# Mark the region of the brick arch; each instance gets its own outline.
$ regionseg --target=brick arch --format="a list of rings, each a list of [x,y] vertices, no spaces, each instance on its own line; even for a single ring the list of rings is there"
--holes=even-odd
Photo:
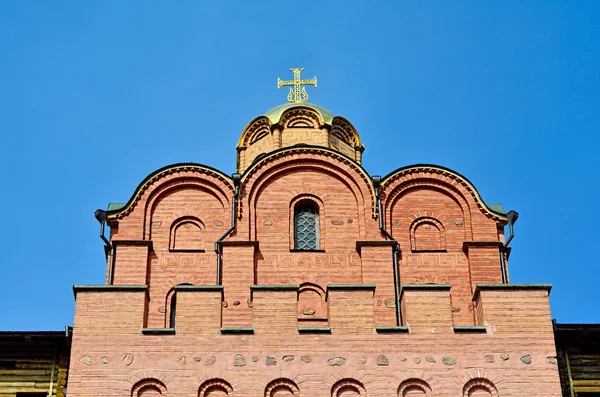
[[[247,146],[252,143],[256,141],[259,136],[266,132],[270,134],[270,128],[271,126],[268,117],[264,116],[259,116],[252,120],[248,124],[244,129],[240,137],[237,147]]]
[[[202,231],[205,227],[204,222],[199,218],[195,216],[181,216],[171,223],[169,237],[169,250],[182,249],[182,242],[178,241],[182,238],[181,228],[185,227],[189,224],[191,227],[190,233],[194,233],[194,244],[188,243],[185,247],[185,249],[203,249],[201,242],[202,238]]]
[[[324,226],[324,221],[326,218],[326,210],[322,199],[314,193],[300,193],[293,197],[290,201],[288,212],[289,214],[289,245],[292,250],[295,246],[295,216],[296,206],[300,203],[304,201],[312,202],[318,210],[319,218],[319,231],[320,249],[324,249],[323,243],[326,239],[327,229],[325,224]]]
[[[479,377],[468,380],[465,384],[463,388],[462,395],[464,397],[498,397],[498,391],[494,383],[490,380],[484,377]]]
[[[148,176],[140,183],[127,203],[120,209],[109,212],[108,217],[109,222],[113,220],[122,219],[127,216],[140,204],[144,207],[151,193],[158,188],[172,181],[184,178],[193,179],[201,179],[208,185],[212,186],[216,192],[220,192],[225,196],[225,200],[228,201],[233,192],[233,183],[229,177],[216,169],[196,163],[180,163],[161,168]]]
[[[308,318],[327,319],[328,315],[328,310],[326,299],[325,301],[326,294],[325,290],[317,284],[307,282],[300,284],[298,294],[298,314],[299,318]],[[307,309],[314,311],[315,312],[311,314]],[[317,299],[315,299],[315,295],[319,295]]]
[[[229,397],[233,397],[233,389],[230,383],[224,379],[218,378],[213,378],[203,382],[198,389],[198,397],[209,397],[212,395],[225,395]]]
[[[382,182],[382,191],[388,195],[400,185],[408,181],[432,180],[440,186],[450,187],[463,196],[463,199],[467,201],[472,208],[477,208],[489,218],[505,223],[507,222],[506,215],[491,210],[483,200],[471,182],[463,176],[449,169],[438,166],[430,165],[416,165],[401,168],[387,175]]]
[[[339,380],[332,386],[331,391],[331,397],[352,397],[357,396],[364,397],[367,395],[366,390],[363,383],[355,379],[351,378],[344,378]]]
[[[413,178],[415,179],[401,180],[390,184],[385,187],[383,191],[382,203],[384,220],[387,228],[393,232],[394,228],[392,223],[393,215],[393,210],[397,202],[404,197],[412,192],[426,189],[435,191],[448,197],[459,207],[463,215],[465,239],[471,240],[473,234],[472,225],[471,205],[462,192],[454,186],[447,184],[436,179],[426,178]],[[427,213],[423,214],[414,214],[414,219],[424,215],[427,216]]]
[[[319,128],[325,124],[324,120],[319,112],[309,107],[304,107],[300,106],[287,109],[281,115],[279,123],[285,128],[303,127],[314,128]]]
[[[349,121],[342,117],[337,116],[332,119],[332,133],[341,139],[349,144],[354,147],[362,147],[361,139],[357,131]]]
[[[432,391],[430,385],[426,381],[419,378],[409,378],[401,382],[398,388],[397,393],[397,397],[416,397],[420,396],[425,397],[432,397]]]
[[[423,216],[414,220],[410,226],[410,234],[411,248],[413,251],[434,250],[445,250],[446,245],[445,236],[445,229],[443,224],[437,218],[428,216]],[[427,241],[423,242],[418,240],[417,232],[419,228],[424,227],[429,225],[433,226],[437,232],[434,231],[438,242],[430,241],[432,242]]]
[[[214,185],[201,178],[193,177],[175,179],[160,185],[150,192],[145,204],[144,221],[144,239],[151,239],[151,231],[152,219],[155,209],[162,199],[179,190],[188,189],[195,189],[210,194],[219,202],[223,209],[222,217],[228,217],[221,221],[225,224],[230,223],[229,207],[230,209],[230,199],[223,190],[219,189]],[[208,222],[207,217],[202,214],[194,214],[206,223]],[[211,214],[212,218],[218,214]],[[233,196],[233,190],[229,193]],[[173,216],[182,215],[179,213]],[[195,215],[193,214],[184,214],[187,215]]]
[[[244,213],[244,205],[249,216],[248,233],[255,238],[256,230],[254,215],[257,201],[261,193],[270,181],[290,172],[310,170],[321,172],[335,178],[348,187],[349,191],[354,195],[358,211],[357,215],[363,220],[358,224],[361,236],[365,234],[366,218],[375,208],[374,192],[368,174],[360,167],[343,156],[324,148],[308,147],[302,148],[289,148],[270,154],[247,170],[243,178],[241,197],[240,216]],[[293,198],[290,193],[289,201]]]
[[[175,319],[174,317],[176,313],[173,312],[174,308],[176,311],[176,301],[175,286],[182,285],[194,285],[190,283],[179,283],[170,288],[165,297],[165,313],[164,328],[173,328],[175,324]]]
[[[277,378],[268,383],[265,389],[264,393],[264,397],[280,397],[292,395],[293,396],[300,396],[300,391],[297,385],[293,380],[286,378]]]
[[[165,385],[161,380],[154,378],[143,378],[134,384],[131,389],[131,397],[141,397],[144,395],[157,395],[166,396],[167,389]]]

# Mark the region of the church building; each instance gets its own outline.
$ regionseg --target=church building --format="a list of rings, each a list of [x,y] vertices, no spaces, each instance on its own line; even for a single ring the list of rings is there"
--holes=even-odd
[[[290,86],[289,102],[253,119],[242,129],[237,147],[237,171],[231,176],[204,164],[174,164],[155,171],[141,182],[126,203],[114,203],[95,213],[99,222],[111,228],[106,243],[106,284],[74,286],[76,299],[68,387],[68,397],[415,397],[562,396],[549,303],[550,285],[510,284],[507,268],[509,250],[505,227],[511,231],[518,214],[484,202],[475,187],[461,174],[438,165],[404,165],[384,178],[361,166],[364,149],[359,133],[349,120],[307,101],[306,85],[316,85],[316,79],[300,80],[301,69],[292,69],[294,80],[278,82],[280,88]]]

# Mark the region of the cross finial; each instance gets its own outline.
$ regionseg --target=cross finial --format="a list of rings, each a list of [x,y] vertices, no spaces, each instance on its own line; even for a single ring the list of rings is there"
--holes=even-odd
[[[294,75],[294,80],[289,80],[285,81],[278,78],[278,90],[283,86],[291,86],[290,91],[288,95],[288,102],[296,103],[307,102],[308,96],[304,87],[300,87],[303,85],[312,85],[317,88],[317,81],[316,76],[310,80],[300,80],[300,74],[305,68],[293,68],[289,70],[291,70]]]

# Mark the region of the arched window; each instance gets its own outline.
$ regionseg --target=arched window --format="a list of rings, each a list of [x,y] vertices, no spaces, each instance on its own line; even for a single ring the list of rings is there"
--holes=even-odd
[[[319,212],[318,208],[314,202],[307,200],[302,200],[295,205],[294,218],[294,248],[298,250],[319,250],[320,246],[319,242],[320,238],[319,227]]]

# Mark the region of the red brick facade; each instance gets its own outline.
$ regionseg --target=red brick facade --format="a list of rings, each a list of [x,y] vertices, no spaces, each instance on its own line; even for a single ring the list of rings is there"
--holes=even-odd
[[[69,388],[70,396],[250,397],[317,396],[561,396],[548,297],[549,286],[502,284],[501,251],[507,217],[487,206],[470,183],[455,172],[436,166],[405,166],[381,180],[373,179],[361,166],[363,148],[357,133],[347,120],[326,115],[315,106],[288,106],[276,116],[258,117],[245,128],[238,149],[238,176],[231,178],[211,168],[195,164],[178,164],[159,170],[143,181],[127,204],[108,213],[114,257],[108,257],[106,286],[75,286],[76,302]],[[318,251],[296,250],[295,211],[306,204],[317,211]]]

